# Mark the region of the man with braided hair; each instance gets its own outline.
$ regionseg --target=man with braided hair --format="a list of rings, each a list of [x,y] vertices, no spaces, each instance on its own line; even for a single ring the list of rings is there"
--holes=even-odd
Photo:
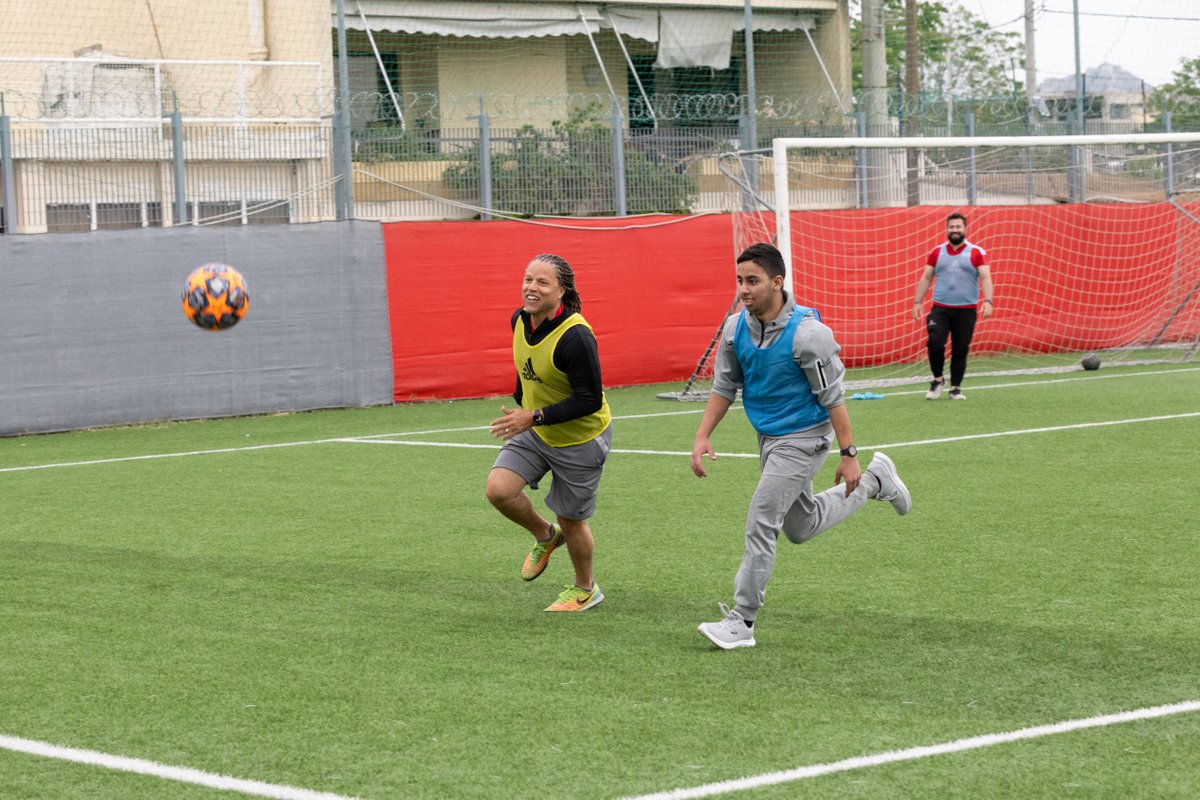
[[[576,612],[593,608],[605,598],[593,575],[594,540],[588,520],[594,513],[599,482],[611,443],[611,413],[603,392],[598,349],[591,327],[580,314],[581,303],[570,264],[558,255],[539,254],[526,267],[522,287],[522,307],[512,315],[513,353],[517,377],[515,393],[517,408],[502,407],[503,416],[490,422],[491,435],[505,442],[487,478],[487,500],[507,518],[530,532],[536,540],[521,569],[525,581],[535,580],[546,568],[552,553],[565,542],[576,576],[545,611]],[[537,513],[524,489],[535,489],[549,471],[553,481],[544,503],[557,517],[553,523]]]
[[[716,459],[710,437],[735,400],[740,388],[745,412],[758,434],[761,475],[746,517],[744,554],[734,581],[734,608],[721,604],[723,619],[698,625],[700,634],[725,650],[755,646],[755,624],[774,565],[780,531],[793,543],[800,544],[844,521],[871,499],[888,502],[900,516],[910,511],[913,500],[890,458],[878,451],[865,471],[860,467],[843,390],[844,367],[839,357],[840,348],[816,309],[800,306],[784,291],[785,265],[781,253],[773,245],[761,243],[750,246],[737,257],[737,284],[743,310],[730,316],[723,329],[716,359],[712,390],[696,433],[690,465],[697,478],[708,477],[702,458]],[[832,487],[814,495],[811,481],[825,461],[835,436],[841,452]]]

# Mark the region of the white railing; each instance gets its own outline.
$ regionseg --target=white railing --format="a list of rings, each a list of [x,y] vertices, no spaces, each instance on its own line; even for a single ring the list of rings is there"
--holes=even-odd
[[[69,58],[0,56],[5,80],[0,90],[6,97],[7,114],[17,119],[37,120],[48,124],[115,123],[161,118],[177,110],[193,122],[315,122],[332,112],[332,91],[325,83],[324,64],[318,61],[259,61],[164,59],[133,59],[101,55]]]

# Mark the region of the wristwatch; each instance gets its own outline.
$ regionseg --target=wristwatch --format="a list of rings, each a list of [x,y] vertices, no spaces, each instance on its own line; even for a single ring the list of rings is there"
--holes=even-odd
[[[541,426],[545,424],[544,419],[544,413],[542,409],[537,409],[532,412],[532,426]]]
[[[856,457],[858,452],[855,445],[852,444],[847,447],[840,450],[840,455],[843,457]]]

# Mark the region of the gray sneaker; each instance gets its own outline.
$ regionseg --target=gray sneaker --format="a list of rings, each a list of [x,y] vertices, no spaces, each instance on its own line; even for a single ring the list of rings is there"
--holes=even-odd
[[[873,499],[889,502],[900,516],[908,514],[912,506],[911,494],[899,476],[894,462],[885,454],[876,451],[867,469],[879,480],[880,486],[879,492]]]
[[[755,641],[752,627],[748,626],[740,613],[731,609],[724,602],[718,605],[725,617],[720,621],[700,624],[698,628],[699,632],[713,643],[722,649],[728,650],[743,647],[755,647]]]

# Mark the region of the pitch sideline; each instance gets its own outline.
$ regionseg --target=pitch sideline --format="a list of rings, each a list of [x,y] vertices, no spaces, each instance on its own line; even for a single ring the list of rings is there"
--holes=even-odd
[[[155,777],[254,796],[286,800],[358,800],[351,797],[287,786],[237,778],[184,767],[164,765],[148,760],[111,755],[95,751],[65,747],[38,741],[0,735],[0,749],[8,750],[58,760],[104,767],[113,770]]]
[[[1200,711],[1200,699],[1130,711],[1031,727],[1003,733],[988,734],[937,744],[850,758],[842,760],[714,783],[650,794],[624,797],[620,800],[690,800],[694,798],[711,797],[746,790],[787,783],[830,774],[966,751],[1057,734]]]
[[[136,461],[218,454],[330,443],[371,444],[469,449],[498,449],[500,444],[462,443],[387,439],[383,437],[407,434],[379,434],[370,436],[333,438],[250,446],[119,457],[82,461],[53,463],[0,468],[0,474],[7,473]],[[1200,417],[1200,412],[1185,412],[1177,414],[1040,427],[903,442],[860,446],[859,450],[866,451],[1033,434]],[[691,452],[612,448],[611,453],[642,455],[690,456]],[[728,458],[760,458],[758,453],[727,453],[719,455]],[[474,427],[454,431],[481,429]]]
[[[489,429],[486,425],[472,426],[321,439],[269,444],[117,457],[91,460],[28,465],[13,467],[0,467],[0,474],[6,473],[158,459],[220,454],[289,447],[336,443],[369,443],[377,441],[392,444],[410,444],[416,446],[437,446],[482,449],[498,447],[490,444],[462,444],[439,442],[388,441],[393,437],[427,436],[435,434],[469,432]],[[885,447],[898,447],[1029,433],[1180,418],[1198,415],[1193,413],[1169,416],[1153,417],[1006,432],[885,445],[863,446],[860,450],[881,449]],[[1187,368],[1054,379],[1050,381],[1027,381],[974,387],[974,391],[1035,386],[1049,382],[1058,383],[1084,380],[1111,379],[1196,371],[1199,367]],[[613,419],[622,420],[643,419],[704,413],[702,408],[674,411],[624,415]],[[614,449],[614,453],[681,456],[691,452]],[[758,458],[758,454],[724,453],[724,457],[743,458]],[[898,395],[923,393],[916,390],[890,393]]]
[[[1082,730],[1200,711],[1200,699],[1025,728],[1008,732],[981,735],[938,744],[884,752],[720,782],[650,794],[626,797],[621,800],[689,800],[802,780],[837,773],[979,749],[992,746]],[[352,797],[288,786],[236,778],[184,767],[170,766],[147,760],[111,755],[95,751],[64,747],[34,740],[0,735],[0,749],[95,766],[277,800],[358,800]]]

